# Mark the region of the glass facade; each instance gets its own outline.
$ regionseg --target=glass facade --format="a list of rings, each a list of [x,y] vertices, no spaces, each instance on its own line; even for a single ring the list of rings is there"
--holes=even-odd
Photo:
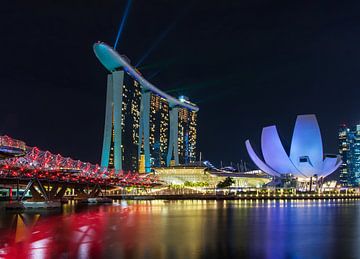
[[[140,138],[141,110],[141,102],[143,90],[139,82],[125,72],[120,96],[121,100],[121,160],[122,170],[136,172],[143,171],[146,158],[144,148],[144,142]],[[166,166],[169,146],[170,130],[170,107],[168,101],[164,98],[154,93],[150,93],[149,109],[149,135],[150,167],[162,167]],[[178,137],[177,141],[179,153],[179,164],[189,164],[195,162],[196,158],[197,124],[197,113],[188,109],[179,107],[178,112],[178,120],[177,124]],[[108,168],[114,168],[116,159],[115,154],[115,139],[116,134],[115,130],[114,109],[114,103],[112,103],[111,131],[110,150],[108,164]],[[138,146],[141,145],[140,152]]]
[[[118,82],[112,87],[121,87],[121,94],[113,95],[112,107],[108,107],[111,111],[111,133],[109,146],[110,150],[106,165],[110,168],[116,168],[116,162],[121,156],[121,169],[126,172],[130,171],[135,172],[148,172],[147,167],[163,167],[167,165],[168,154],[170,142],[170,108],[169,101],[155,93],[150,93],[143,89],[139,82],[127,73],[123,72],[123,81],[116,81],[124,83],[120,86]],[[197,124],[197,113],[186,108],[175,106],[178,115],[174,121],[174,128],[178,133],[177,138],[179,161],[180,164],[189,164],[195,162],[196,158]],[[116,99],[121,106],[121,115],[115,116],[117,107],[115,107]],[[116,124],[121,122],[121,134],[117,137]],[[121,143],[121,155],[116,158],[116,149],[120,144],[115,143]],[[144,139],[147,134],[148,129],[148,145]],[[122,118],[117,122],[117,117]],[[143,111],[149,111],[148,114]],[[144,148],[149,146],[149,149]]]
[[[138,152],[139,138],[140,116],[141,87],[139,83],[127,74],[125,72],[124,80],[122,88],[122,99],[121,122],[122,129],[121,132],[121,139],[122,169],[125,171],[138,171]],[[110,147],[109,164],[109,169],[114,167],[114,121],[114,113],[113,111],[112,120],[112,131]]]
[[[196,162],[196,155],[197,135],[197,113],[193,111],[190,112],[189,123],[189,159],[190,163],[192,163]]]
[[[181,146],[182,163],[190,163],[196,159],[196,114],[191,111],[197,112],[199,108],[184,96],[176,98],[162,91],[146,80],[136,68],[132,66],[129,59],[125,56],[117,53],[115,49],[104,43],[99,42],[94,44],[94,52],[99,60],[110,73],[107,78],[107,88],[104,133],[101,161],[101,167],[114,167],[116,173],[122,171],[142,171],[147,173],[151,171],[151,167],[169,165],[173,160],[177,166],[179,162],[178,142]],[[178,122],[180,108],[180,115],[181,123]],[[178,137],[179,129],[182,135]]]
[[[354,186],[359,186],[360,180],[360,125],[356,125],[352,133],[353,133],[353,141],[351,147],[351,164],[350,162],[351,171],[353,172],[354,178],[353,180]]]
[[[140,84],[129,76],[127,74],[124,78],[123,93],[122,98],[122,121],[121,119],[122,127],[122,152],[123,170],[128,171],[138,171],[138,152],[139,138],[140,116],[141,89]]]
[[[357,125],[353,128],[349,128],[345,125],[341,125],[338,136],[339,142],[339,152],[342,157],[343,162],[340,168],[340,172],[339,181],[342,186],[356,187],[359,186],[360,180],[360,125]]]
[[[185,108],[180,108],[178,116],[178,140],[179,162],[181,164],[188,164],[196,162],[196,153],[197,131],[197,113],[189,110]]]
[[[151,94],[150,103],[150,119],[149,123],[150,133],[150,146],[151,166],[160,167],[166,165],[166,157],[168,149],[169,131],[169,105],[167,100],[155,94]]]

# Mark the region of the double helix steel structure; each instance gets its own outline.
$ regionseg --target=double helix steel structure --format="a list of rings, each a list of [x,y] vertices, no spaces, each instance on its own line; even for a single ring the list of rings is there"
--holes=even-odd
[[[2,154],[0,162],[0,179],[10,179],[14,178],[27,179],[36,178],[42,180],[53,181],[58,181],[76,184],[86,183],[113,186],[151,186],[156,184],[156,178],[152,175],[143,175],[136,173],[125,172],[115,173],[114,169],[110,170],[106,168],[101,168],[98,164],[94,164],[73,159],[69,157],[65,157],[59,154],[54,154],[48,151],[41,150],[37,147],[29,147],[24,142],[5,136],[0,136],[0,150]]]

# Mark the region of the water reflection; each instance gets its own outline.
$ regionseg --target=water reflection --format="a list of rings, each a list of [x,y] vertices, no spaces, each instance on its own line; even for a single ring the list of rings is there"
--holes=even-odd
[[[113,205],[93,206],[71,204],[64,206],[63,211],[14,213],[1,210],[0,219],[0,257],[9,258],[209,258],[317,258],[360,257],[358,246],[360,240],[359,221],[360,202],[356,200],[288,201],[263,201],[147,201],[131,202],[117,201]]]

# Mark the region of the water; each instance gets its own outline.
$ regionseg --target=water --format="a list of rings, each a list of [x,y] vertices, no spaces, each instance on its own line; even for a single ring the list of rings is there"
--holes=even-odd
[[[73,204],[65,205],[62,211],[17,213],[0,210],[0,257],[9,258],[360,258],[360,200],[330,200],[328,201],[163,201],[118,202],[112,205],[87,205]]]

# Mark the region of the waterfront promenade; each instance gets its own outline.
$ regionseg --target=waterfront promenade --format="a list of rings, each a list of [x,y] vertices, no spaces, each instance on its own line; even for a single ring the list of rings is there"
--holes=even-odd
[[[360,199],[360,194],[308,194],[286,195],[255,195],[251,194],[233,195],[214,195],[192,194],[180,195],[182,194],[178,195],[106,195],[106,197],[117,200],[172,200],[314,200],[337,199]]]

